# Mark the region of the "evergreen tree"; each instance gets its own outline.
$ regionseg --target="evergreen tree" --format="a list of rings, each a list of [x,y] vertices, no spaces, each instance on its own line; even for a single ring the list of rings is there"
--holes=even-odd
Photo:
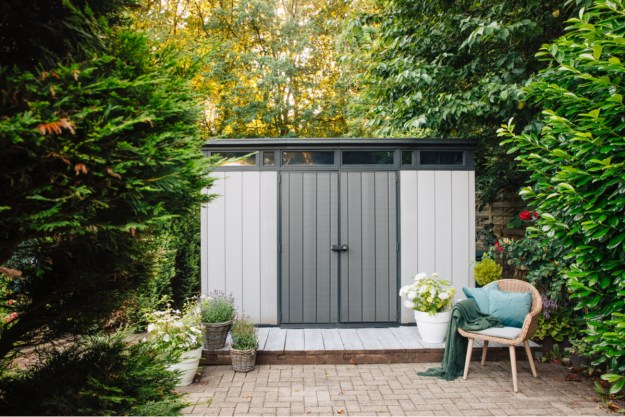
[[[131,1],[9,0],[1,6],[0,40],[0,222],[1,310],[4,319],[0,333],[0,359],[25,344],[43,341],[69,333],[87,333],[96,330],[125,299],[128,294],[151,278],[157,261],[145,249],[153,231],[181,215],[196,213],[200,202],[207,200],[200,192],[213,181],[206,175],[209,167],[200,150],[202,141],[197,125],[199,110],[188,83],[194,74],[174,54],[151,45],[143,35],[127,28],[122,18]]]

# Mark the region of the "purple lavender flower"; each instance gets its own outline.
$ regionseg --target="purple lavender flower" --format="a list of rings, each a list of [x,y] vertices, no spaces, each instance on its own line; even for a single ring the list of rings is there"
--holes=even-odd
[[[543,307],[543,315],[546,320],[550,319],[551,314],[556,310],[558,306],[557,301],[549,299],[548,297],[544,296],[542,297]]]

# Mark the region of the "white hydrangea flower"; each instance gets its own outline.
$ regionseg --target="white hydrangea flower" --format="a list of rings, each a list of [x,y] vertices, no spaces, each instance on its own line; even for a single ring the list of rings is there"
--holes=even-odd
[[[424,285],[419,288],[419,293],[422,294],[423,294],[428,291],[428,289],[426,285]]]
[[[155,329],[155,325],[153,323],[149,323],[151,324],[148,324],[147,328],[147,332],[149,333],[153,331]]]
[[[415,281],[419,281],[423,279],[427,278],[427,274],[423,273],[420,273],[416,275],[414,279]]]
[[[410,309],[413,309],[415,306],[413,302],[409,300],[405,300],[404,302],[404,306]]]
[[[434,278],[436,278],[440,275],[439,274],[435,272],[435,273],[432,274],[433,279]]]
[[[451,296],[446,292],[442,292],[439,296],[439,297],[441,300],[445,300],[449,298]]]
[[[410,300],[411,298],[411,300],[417,297],[417,295],[416,291],[412,290],[407,294],[407,295]]]
[[[431,297],[435,297],[436,295],[436,291],[433,287],[430,291],[430,293]]]

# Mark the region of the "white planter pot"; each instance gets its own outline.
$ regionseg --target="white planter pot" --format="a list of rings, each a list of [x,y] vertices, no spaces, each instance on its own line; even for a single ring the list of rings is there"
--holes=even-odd
[[[416,321],[418,329],[423,341],[429,343],[441,343],[445,340],[451,318],[451,311],[447,311],[430,315],[426,312],[414,311]]]
[[[181,356],[178,363],[169,366],[168,369],[172,371],[181,371],[181,375],[177,386],[186,386],[192,383],[197,370],[202,353],[202,347],[196,349],[184,352]]]

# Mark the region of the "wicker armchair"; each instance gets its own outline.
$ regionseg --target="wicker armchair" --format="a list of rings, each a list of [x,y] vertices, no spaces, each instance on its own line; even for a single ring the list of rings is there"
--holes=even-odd
[[[483,347],[481,361],[481,366],[485,365],[486,358],[489,342],[501,343],[509,346],[510,357],[514,392],[518,392],[518,386],[515,345],[524,344],[533,377],[537,377],[537,373],[529,344],[529,339],[535,332],[539,315],[542,310],[542,299],[538,291],[530,284],[524,281],[513,279],[504,279],[495,282],[499,285],[499,289],[503,291],[518,292],[530,292],[532,296],[532,304],[529,312],[525,318],[521,329],[508,327],[487,329],[479,332],[470,332],[458,328],[459,334],[468,338],[468,346],[463,378],[465,380],[467,379],[474,342],[475,339],[483,341]]]

